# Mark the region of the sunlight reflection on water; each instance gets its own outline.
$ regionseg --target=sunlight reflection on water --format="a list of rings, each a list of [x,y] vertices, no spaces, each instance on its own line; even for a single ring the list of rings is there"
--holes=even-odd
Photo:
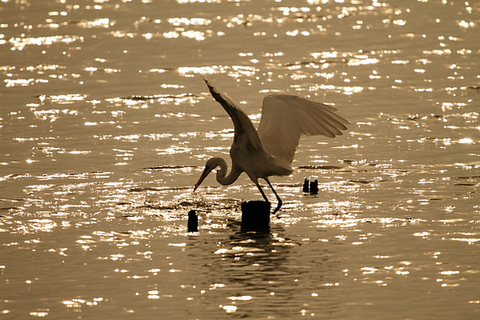
[[[238,1],[182,0],[166,2],[145,1],[45,2],[4,0],[0,28],[3,86],[0,119],[0,239],[2,256],[10,258],[0,262],[2,313],[14,317],[66,317],[151,318],[161,315],[170,319],[246,317],[260,319],[405,318],[472,319],[480,313],[478,292],[479,189],[479,134],[477,44],[479,6],[473,2],[324,1]],[[298,151],[292,176],[273,180],[285,204],[267,232],[244,231],[240,226],[240,202],[259,198],[257,188],[243,175],[233,186],[219,186],[212,178],[194,194],[193,186],[208,157],[223,155],[226,159],[234,132],[228,116],[211,98],[198,75],[204,75],[239,102],[256,125],[260,120],[260,99],[267,93],[294,93],[335,106],[352,123],[344,136],[332,140],[305,136]],[[189,210],[198,210],[199,232],[187,232],[186,217]],[[319,195],[302,193],[302,179],[319,180]]]

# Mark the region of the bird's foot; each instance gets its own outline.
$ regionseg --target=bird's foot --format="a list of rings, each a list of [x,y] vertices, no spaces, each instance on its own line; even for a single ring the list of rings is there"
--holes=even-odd
[[[282,205],[282,203],[283,202],[279,201],[276,208],[275,209],[272,213],[272,215],[276,215],[277,213],[280,209]],[[278,216],[277,217],[278,219]]]

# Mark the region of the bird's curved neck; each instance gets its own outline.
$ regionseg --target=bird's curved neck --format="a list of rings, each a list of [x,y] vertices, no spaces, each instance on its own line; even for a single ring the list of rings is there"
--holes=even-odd
[[[229,174],[227,176],[226,174],[228,167],[226,162],[223,158],[219,158],[219,162],[220,170],[218,170],[216,175],[216,179],[220,184],[225,185],[229,185],[236,181],[238,177],[242,172],[242,170],[241,170],[234,165],[232,165],[232,168]]]

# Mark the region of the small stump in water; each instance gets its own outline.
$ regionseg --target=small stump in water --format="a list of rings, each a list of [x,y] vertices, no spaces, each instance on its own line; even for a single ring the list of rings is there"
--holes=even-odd
[[[309,191],[309,181],[306,177],[304,180],[303,187],[302,189],[304,193],[308,193]]]
[[[263,201],[250,201],[248,202],[243,202],[241,206],[242,214],[242,228],[249,230],[260,230],[269,228],[270,216],[270,203]]]
[[[318,188],[318,180],[317,180],[310,182],[310,193],[311,195],[318,194],[319,189]]]
[[[315,195],[318,194],[319,189],[318,188],[318,180],[308,182],[310,181],[306,178],[304,180],[303,187],[302,189],[304,193],[308,193],[308,191],[311,195]]]
[[[198,217],[195,210],[192,210],[188,212],[188,220],[187,224],[188,232],[198,232]]]

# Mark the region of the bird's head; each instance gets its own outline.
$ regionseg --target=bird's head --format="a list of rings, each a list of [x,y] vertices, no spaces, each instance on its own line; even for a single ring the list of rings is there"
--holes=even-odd
[[[219,162],[219,158],[210,158],[206,163],[204,170],[201,175],[199,179],[195,185],[194,192],[196,191],[196,190],[207,176],[218,166],[220,166],[220,161],[222,160],[221,158]]]

